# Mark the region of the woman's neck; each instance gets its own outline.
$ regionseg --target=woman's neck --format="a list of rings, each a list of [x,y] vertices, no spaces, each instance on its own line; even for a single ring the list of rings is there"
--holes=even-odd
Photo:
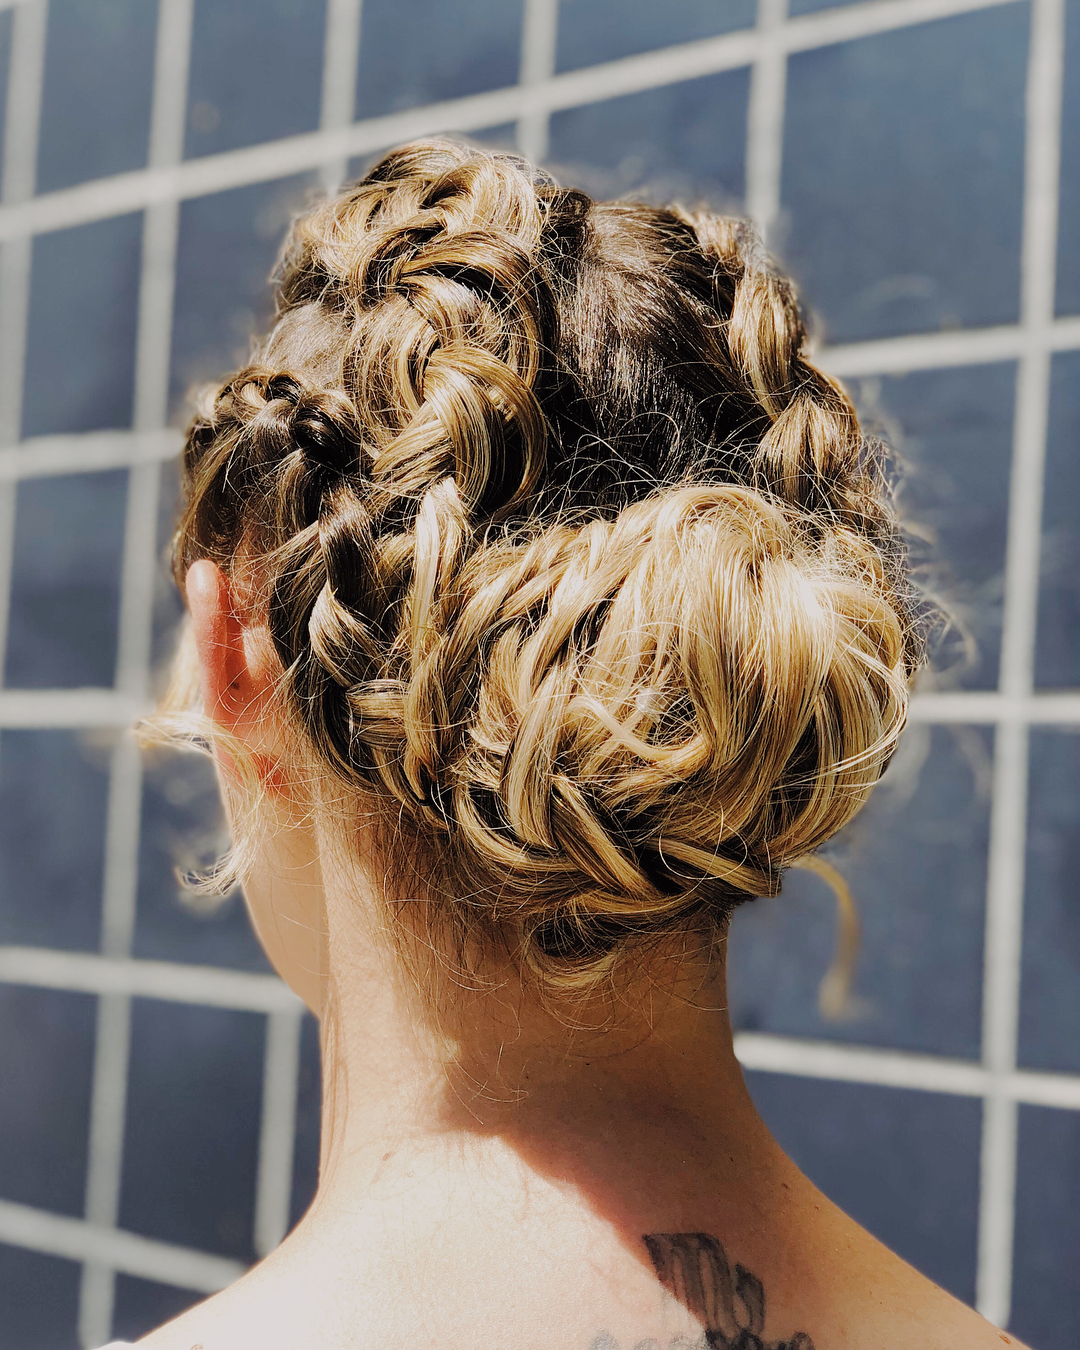
[[[367,888],[339,876],[328,884],[328,992],[324,1020],[324,1146],[319,1197],[312,1217],[374,1201],[373,1182],[428,1156],[440,1158],[440,1168],[495,1169],[525,1186],[543,1178],[578,1192],[584,1204],[629,1223],[639,1245],[641,1195],[667,1196],[670,1210],[678,1194],[725,1190],[741,1203],[743,1188],[777,1152],[750,1101],[733,1051],[721,958],[653,954],[647,965],[585,997],[543,998],[505,962],[476,962],[466,974],[457,956],[435,949],[429,932],[414,941],[408,921],[388,921]]]

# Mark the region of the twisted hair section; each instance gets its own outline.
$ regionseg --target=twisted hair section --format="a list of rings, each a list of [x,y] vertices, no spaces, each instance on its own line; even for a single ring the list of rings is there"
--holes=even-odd
[[[515,159],[427,141],[390,153],[365,179],[296,222],[276,272],[277,320],[248,365],[203,399],[188,436],[175,562],[179,579],[197,557],[252,568],[261,579],[261,613],[281,663],[284,706],[316,762],[356,800],[382,802],[430,881],[432,912],[467,940],[509,934],[523,963],[553,985],[586,987],[636,945],[690,928],[720,930],[737,902],[778,891],[784,867],[820,846],[858,811],[883,769],[905,720],[908,682],[922,656],[916,608],[878,457],[844,392],[806,359],[803,323],[790,284],[764,261],[744,223],[699,212],[596,201],[555,185]]]

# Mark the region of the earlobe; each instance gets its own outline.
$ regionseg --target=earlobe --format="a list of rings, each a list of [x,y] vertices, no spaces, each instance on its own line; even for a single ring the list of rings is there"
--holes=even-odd
[[[192,564],[186,576],[185,589],[199,663],[203,704],[206,714],[230,730],[235,730],[258,695],[249,671],[245,649],[243,625],[235,612],[228,582],[220,568],[205,558]]]

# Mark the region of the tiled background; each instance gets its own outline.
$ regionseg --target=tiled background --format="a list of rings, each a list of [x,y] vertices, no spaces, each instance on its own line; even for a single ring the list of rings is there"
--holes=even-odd
[[[289,214],[316,188],[355,173],[381,148],[423,132],[456,132],[523,150],[598,193],[699,198],[755,216],[814,308],[820,353],[898,448],[907,512],[927,537],[919,556],[959,620],[918,697],[906,743],[870,807],[833,850],[861,906],[865,940],[848,1017],[822,1019],[816,994],[835,941],[832,900],[815,876],[794,873],[783,897],[740,912],[730,960],[739,1049],[761,1108],[786,1148],[833,1197],[927,1273],[1042,1350],[1075,1348],[1080,1330],[1080,540],[1080,82],[1079,0],[364,0],[0,0],[0,1119],[0,1350],[64,1350],[140,1333],[221,1284],[277,1241],[311,1194],[318,1143],[315,1029],[268,971],[235,899],[211,914],[180,900],[172,870],[213,851],[218,829],[212,785],[198,762],[138,758],[125,729],[147,703],[177,612],[160,564],[184,391],[239,359],[268,302],[264,281]]]

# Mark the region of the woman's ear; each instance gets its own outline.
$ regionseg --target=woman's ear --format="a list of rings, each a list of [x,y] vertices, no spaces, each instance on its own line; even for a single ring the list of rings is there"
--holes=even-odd
[[[241,735],[258,724],[268,689],[267,675],[252,666],[243,622],[236,610],[229,582],[216,564],[206,559],[195,561],[188,570],[185,583],[187,601],[199,664],[200,682],[205,714],[231,733]]]

